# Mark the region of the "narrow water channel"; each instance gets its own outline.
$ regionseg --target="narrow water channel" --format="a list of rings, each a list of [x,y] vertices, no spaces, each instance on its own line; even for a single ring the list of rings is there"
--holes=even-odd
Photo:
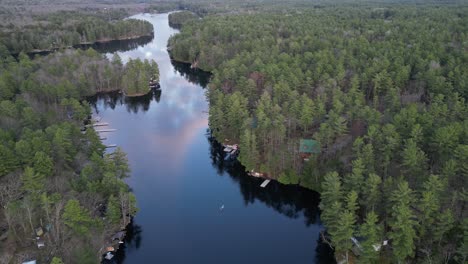
[[[154,26],[155,36],[152,41],[128,51],[118,52],[124,62],[131,58],[154,59],[160,67],[161,91],[141,98],[122,98],[119,94],[100,96],[94,101],[95,113],[117,131],[105,134],[105,144],[116,144],[127,153],[132,172],[128,182],[136,196],[140,210],[129,229],[123,248],[115,259],[116,263],[136,264],[141,263],[331,263],[329,246],[319,243],[319,231],[323,229],[318,216],[318,194],[296,186],[285,186],[272,181],[266,188],[260,188],[261,180],[246,175],[238,164],[227,164],[218,154],[218,146],[207,134],[208,125],[207,118],[208,105],[205,95],[205,91],[208,75],[193,71],[185,64],[171,62],[166,46],[169,37],[179,31],[168,26],[168,14],[149,15],[141,14],[134,17],[150,21]]]

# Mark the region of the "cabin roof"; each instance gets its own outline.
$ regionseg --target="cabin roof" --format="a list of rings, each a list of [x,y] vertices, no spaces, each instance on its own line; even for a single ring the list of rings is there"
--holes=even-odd
[[[124,238],[125,234],[125,232],[123,231],[119,231],[121,232],[117,232],[112,238],[112,240],[122,240]]]
[[[313,153],[317,154],[320,153],[320,145],[318,141],[311,139],[301,139],[300,142],[299,152],[304,153]]]

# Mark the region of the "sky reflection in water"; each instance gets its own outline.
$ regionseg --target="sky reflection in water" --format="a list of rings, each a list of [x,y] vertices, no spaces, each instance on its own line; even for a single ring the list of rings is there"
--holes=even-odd
[[[318,194],[296,186],[286,186],[273,182],[266,188],[260,188],[261,179],[246,176],[239,164],[228,164],[219,156],[220,146],[207,135],[207,116],[208,104],[205,97],[206,74],[191,71],[187,65],[171,62],[166,49],[167,38],[178,31],[168,27],[167,14],[155,15],[139,15],[135,17],[151,21],[155,28],[155,37],[153,41],[136,49],[118,53],[125,62],[130,58],[155,59],[160,68],[161,92],[155,95],[151,94],[141,98],[123,98],[118,94],[100,96],[95,102],[95,112],[117,132],[105,134],[105,143],[118,145],[127,153],[132,171],[128,182],[136,195],[140,210],[129,231],[124,250],[119,253],[118,263],[330,263],[328,251],[317,242],[321,228],[318,216]],[[226,208],[222,211],[218,210],[223,203]]]

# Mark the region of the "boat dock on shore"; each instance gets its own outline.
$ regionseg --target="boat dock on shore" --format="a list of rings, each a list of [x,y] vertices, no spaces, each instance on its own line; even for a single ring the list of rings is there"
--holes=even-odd
[[[101,127],[105,127],[109,126],[109,123],[105,122],[100,122],[102,119],[103,118],[98,116],[92,119],[97,123],[93,123],[85,126],[87,128],[94,127],[92,128]],[[100,133],[99,138],[106,148],[116,148],[117,146],[117,144],[104,144],[103,140],[107,140],[107,137],[103,136]],[[96,132],[99,133],[114,132],[118,130],[116,129],[109,128],[106,128],[102,129],[95,129]]]
[[[271,180],[269,179],[267,179],[264,181],[263,182],[260,186],[260,187],[264,188],[269,184]]]
[[[116,129],[100,129],[98,130],[95,131],[99,133],[106,132],[113,132],[118,130]]]

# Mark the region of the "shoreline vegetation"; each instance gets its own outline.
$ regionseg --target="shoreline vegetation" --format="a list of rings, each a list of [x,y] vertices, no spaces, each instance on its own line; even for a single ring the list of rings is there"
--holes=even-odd
[[[168,17],[169,21],[169,25],[174,28],[179,29],[185,24],[191,23],[200,18],[197,15],[190,11],[180,11],[176,12],[170,13]]]
[[[158,65],[153,61],[130,60],[125,66],[116,54],[111,61],[92,49],[60,51],[32,60],[24,53],[19,54],[17,60],[10,56],[7,48],[0,48],[1,65],[0,90],[0,156],[2,160],[0,167],[0,222],[5,224],[6,228],[2,233],[0,255],[11,262],[20,262],[33,258],[48,264],[54,256],[68,263],[95,263],[107,247],[117,243],[111,238],[125,227],[137,212],[136,199],[123,179],[129,176],[130,169],[124,152],[118,148],[110,154],[105,154],[105,148],[94,129],[80,130],[85,126],[84,122],[92,113],[84,98],[97,93],[110,91],[117,87],[121,90],[136,94],[149,89],[148,82],[151,78],[159,80]],[[46,250],[39,248],[42,244]]]
[[[141,7],[148,11],[190,10],[204,19],[181,24],[181,33],[172,37],[167,45],[173,59],[214,74],[207,93],[210,103],[209,124],[214,137],[238,143],[241,149],[239,160],[249,170],[265,172],[284,184],[300,184],[321,193],[321,218],[327,228],[326,238],[335,249],[337,260],[352,263],[358,254],[363,263],[444,262],[464,263],[468,259],[467,184],[467,77],[466,36],[467,6],[433,1],[418,2],[414,5],[391,0],[378,3],[338,4],[272,1],[271,4],[246,2],[231,3],[206,1],[169,3]],[[123,180],[129,172],[125,154],[117,149],[117,155],[106,155],[97,133],[91,130],[81,133],[82,122],[90,115],[90,108],[82,103],[85,95],[109,91],[114,84],[136,87],[130,93],[138,94],[147,89],[147,78],[157,73],[151,62],[134,61],[127,70],[125,80],[117,83],[123,67],[118,56],[108,62],[91,50],[73,55],[66,51],[32,61],[23,53],[19,53],[17,61],[10,57],[12,52],[95,39],[102,33],[101,25],[109,26],[129,15],[122,9],[97,8],[34,13],[24,4],[21,14],[15,7],[18,1],[6,1],[5,8],[0,10],[0,20],[12,22],[0,24],[0,156],[0,223],[7,223],[8,228],[0,234],[0,255],[12,261],[22,261],[34,256],[47,262],[60,258],[67,263],[94,263],[97,257],[95,250],[137,211],[134,197]],[[44,239],[50,251],[33,250],[38,242],[31,240],[39,225],[46,230]],[[300,151],[300,139],[314,140],[319,143],[318,155]],[[357,244],[349,237],[360,237]],[[148,30],[142,23],[138,30]]]
[[[26,52],[25,53],[31,56],[31,55],[42,54],[46,53],[47,54],[55,52],[62,50],[70,49],[74,49],[81,48],[81,46],[89,46],[87,47],[97,44],[102,44],[116,41],[131,40],[136,40],[148,37],[154,37],[154,31],[150,34],[137,35],[128,37],[122,37],[111,39],[107,39],[97,40],[94,42],[83,42],[69,46],[59,47],[52,49],[35,50],[31,50]],[[12,56],[18,56],[20,52],[16,52],[18,53],[11,53]]]
[[[114,15],[110,10],[108,14],[102,13],[92,14],[73,11],[61,11],[45,15],[39,14],[34,16],[34,23],[24,25],[20,24],[12,24],[0,26],[0,43],[4,45],[12,54],[22,52],[52,50],[84,44],[101,43],[121,39],[128,39],[145,36],[154,36],[152,24],[146,21],[134,19],[124,19],[120,13]],[[115,20],[110,18],[116,16]]]
[[[18,13],[17,2],[7,3],[0,10],[0,20],[9,22],[0,24],[0,139],[0,252],[4,263],[20,263],[34,259],[41,263],[95,263],[100,260],[108,247],[118,249],[119,241],[125,236],[123,232],[137,211],[136,199],[124,181],[130,171],[125,153],[119,148],[108,155],[96,131],[91,128],[83,130],[92,112],[85,99],[89,95],[116,90],[125,92],[129,97],[136,96],[149,89],[148,81],[159,82],[159,69],[154,61],[132,60],[125,66],[117,55],[110,61],[92,49],[77,51],[76,46],[110,42],[116,39],[121,40],[154,37],[153,27],[149,22],[132,19],[122,20],[130,14],[123,10],[114,8],[71,10],[41,10],[41,5],[25,5]],[[26,54],[29,50],[38,53],[51,51],[53,53],[31,60]],[[66,5],[60,5],[59,9],[67,9]],[[64,46],[74,48],[63,50]]]
[[[420,261],[442,262],[445,258],[460,264],[467,260],[466,240],[468,211],[466,207],[467,173],[464,165],[467,161],[467,74],[461,69],[468,68],[468,61],[462,43],[466,43],[467,5],[436,5],[388,4],[384,7],[363,3],[356,6],[322,5],[318,8],[271,10],[262,10],[260,4],[255,12],[232,12],[226,15],[221,12],[182,25],[181,32],[170,39],[168,46],[173,60],[188,62],[194,67],[214,73],[207,92],[210,105],[209,124],[214,137],[240,146],[239,160],[248,171],[257,171],[286,184],[299,184],[322,193],[322,219],[327,228],[327,238],[335,249],[337,261],[350,262],[357,257],[366,263]],[[309,147],[303,142],[312,142]]]

